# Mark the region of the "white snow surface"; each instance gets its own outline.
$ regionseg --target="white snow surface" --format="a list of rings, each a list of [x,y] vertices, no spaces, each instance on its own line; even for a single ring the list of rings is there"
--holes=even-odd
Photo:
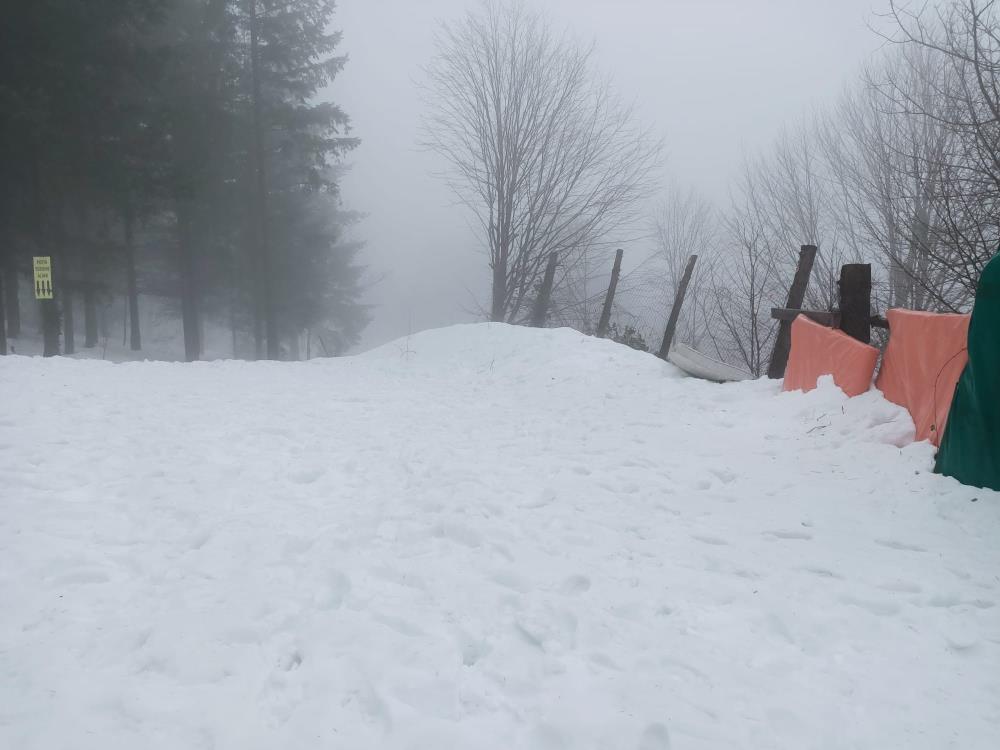
[[[994,750],[1000,746],[1000,497],[932,474],[932,447],[911,443],[913,422],[876,392],[849,400],[829,382],[810,394],[783,394],[774,382],[716,385],[688,379],[654,357],[572,332],[478,325],[427,332],[358,357],[303,363],[128,363],[0,357],[0,747],[12,750],[533,749],[715,750],[721,748]]]

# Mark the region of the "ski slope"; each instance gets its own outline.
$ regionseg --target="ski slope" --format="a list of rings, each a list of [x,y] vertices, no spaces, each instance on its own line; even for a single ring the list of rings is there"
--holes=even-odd
[[[428,332],[353,358],[302,363],[128,363],[0,357],[0,747],[20,750],[579,749],[996,750],[1000,740],[1000,496],[930,474],[932,449],[912,441],[909,415],[873,393],[849,401],[829,383],[811,394],[784,394],[769,381],[716,385],[688,379],[654,357],[572,332],[477,325]]]

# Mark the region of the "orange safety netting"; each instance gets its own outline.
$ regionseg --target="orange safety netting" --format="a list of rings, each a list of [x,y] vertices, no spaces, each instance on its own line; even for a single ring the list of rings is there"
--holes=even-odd
[[[876,385],[888,400],[907,408],[916,424],[916,440],[929,440],[936,445],[940,444],[956,385],[968,360],[966,351],[970,316],[958,314],[938,314],[898,309],[892,309],[887,314],[890,327],[890,337]]]
[[[842,332],[821,325],[799,314],[792,325],[792,344],[783,387],[785,391],[801,390],[810,391],[816,387],[819,376],[832,375],[835,382],[850,398],[869,391],[878,357],[878,350],[854,339]]]

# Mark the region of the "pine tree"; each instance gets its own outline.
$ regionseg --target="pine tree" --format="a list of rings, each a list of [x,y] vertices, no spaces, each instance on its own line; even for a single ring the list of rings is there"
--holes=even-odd
[[[335,163],[359,142],[349,136],[349,118],[337,105],[317,101],[317,95],[341,72],[347,59],[334,53],[341,40],[341,33],[329,31],[336,4],[331,0],[246,0],[244,19],[250,46],[247,63],[251,141],[250,161],[254,187],[252,204],[255,221],[254,286],[256,332],[263,330],[268,358],[279,358],[279,335],[297,337],[302,330],[342,309],[329,304],[331,286],[357,284],[361,271],[352,266],[342,245],[337,251],[346,215],[339,211]]]

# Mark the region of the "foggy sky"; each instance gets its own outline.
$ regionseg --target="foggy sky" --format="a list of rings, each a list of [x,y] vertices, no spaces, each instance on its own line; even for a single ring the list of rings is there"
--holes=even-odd
[[[784,125],[792,125],[813,106],[833,100],[882,43],[869,28],[873,11],[883,11],[888,0],[526,0],[583,40],[597,42],[597,64],[611,75],[623,98],[635,100],[640,117],[665,139],[666,148],[664,180],[696,188],[723,207],[744,153],[766,148]],[[417,146],[420,117],[424,109],[416,83],[422,80],[421,68],[433,55],[433,35],[440,19],[457,19],[476,0],[340,0],[334,23],[344,32],[343,50],[351,60],[331,90],[331,96],[346,109],[363,144],[350,158],[352,169],[342,184],[346,206],[369,214],[357,234],[368,243],[362,259],[374,273],[388,276],[369,291],[367,300],[377,306],[362,349],[423,329],[476,319],[474,304],[488,298],[489,273],[485,253],[469,227],[467,215],[433,173],[444,165]]]

